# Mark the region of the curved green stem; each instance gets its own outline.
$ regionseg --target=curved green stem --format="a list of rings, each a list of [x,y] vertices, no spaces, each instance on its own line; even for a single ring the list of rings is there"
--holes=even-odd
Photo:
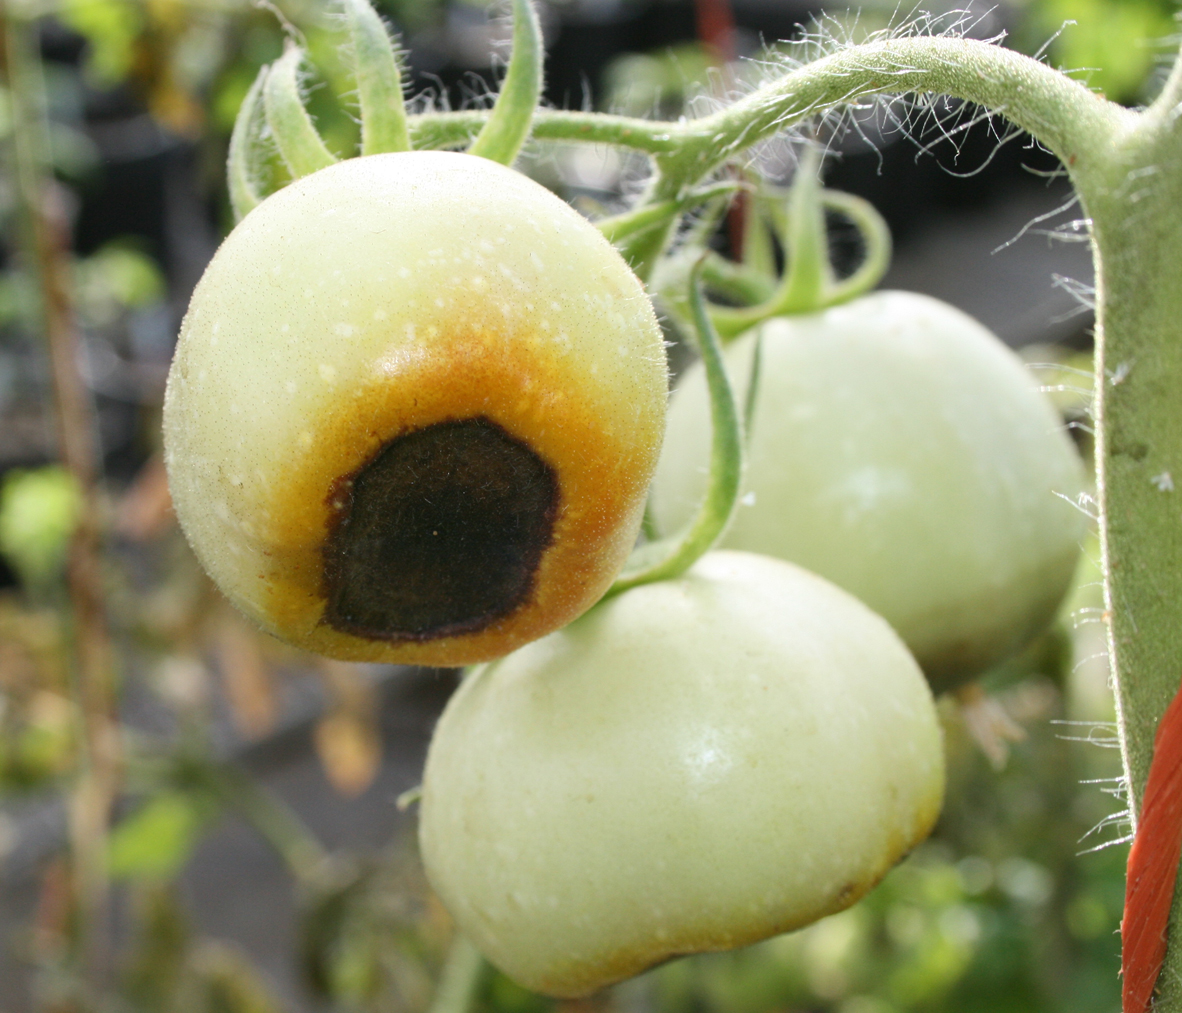
[[[762,374],[763,354],[763,336],[762,331],[756,335],[750,368],[744,405],[743,420],[745,446],[749,446],[754,427],[755,411],[757,406]]]
[[[702,276],[710,291],[742,304],[758,304],[766,302],[772,298],[777,288],[776,276],[769,276],[758,270],[753,270],[747,262],[735,263],[712,251],[707,257]],[[751,213],[748,225],[756,220],[758,214]]]
[[[532,138],[539,140],[581,142],[612,145],[651,154],[675,151],[678,143],[675,137],[678,125],[665,122],[579,111],[536,109],[533,118]],[[413,146],[417,149],[457,148],[469,143],[479,134],[492,113],[486,110],[466,110],[453,112],[433,112],[408,116],[408,126]]]
[[[240,815],[278,854],[293,877],[303,885],[313,883],[329,861],[329,854],[303,822],[286,804],[262,789],[238,767],[224,765],[211,768],[208,772],[210,786],[228,807]]]
[[[882,278],[889,266],[892,250],[891,234],[885,220],[869,202],[857,196],[838,191],[824,191],[821,198],[823,205],[844,215],[859,230],[863,243],[863,258],[857,269],[848,277],[832,285],[826,296],[826,306],[848,301],[874,288]]]
[[[848,47],[798,68],[711,116],[687,122],[677,135],[682,142],[676,151],[658,158],[664,181],[658,199],[670,196],[745,149],[826,110],[876,94],[930,94],[950,96],[975,103],[1001,114],[1039,140],[1061,159],[1075,177],[1104,167],[1111,144],[1135,123],[1136,114],[1102,98],[1082,85],[1036,60],[996,45],[969,39],[919,36]]]
[[[227,175],[229,196],[235,220],[240,220],[263,200],[263,196],[255,186],[252,159],[259,132],[258,127],[265,114],[262,98],[269,67],[262,66],[251,86],[236,117],[229,144],[227,163]]]
[[[473,1007],[476,995],[487,965],[482,955],[464,935],[456,933],[443,967],[437,989],[428,1013],[468,1013]]]
[[[669,538],[646,544],[637,549],[605,598],[642,584],[679,577],[719,540],[733,516],[741,483],[745,457],[742,422],[722,357],[721,344],[708,315],[701,286],[703,259],[699,259],[690,276],[690,301],[711,400],[712,442],[709,487],[695,517],[683,531]]]
[[[541,27],[532,0],[513,0],[513,47],[507,73],[491,113],[469,149],[469,153],[508,165],[513,162],[530,133],[533,117],[541,97],[544,54]]]
[[[740,307],[710,306],[710,315],[720,335],[727,341],[772,317],[810,313],[851,299],[873,288],[880,280],[889,265],[891,246],[889,227],[871,204],[860,198],[837,191],[819,190],[814,173],[807,173],[794,185],[790,197],[791,211],[783,217],[788,267],[778,287],[756,305]],[[863,239],[865,255],[857,270],[841,282],[833,281],[823,208],[840,211],[855,225]],[[731,291],[738,291],[733,282],[748,281],[747,288],[757,291],[739,265],[733,265]],[[715,263],[714,272],[722,271]]]
[[[291,45],[283,56],[273,64],[266,78],[263,90],[267,121],[284,162],[294,177],[299,178],[335,163],[337,159],[329,152],[304,106],[300,93],[298,78],[298,68],[304,54],[301,48]]]
[[[691,192],[679,200],[664,201],[657,204],[642,204],[627,212],[595,222],[598,229],[613,243],[632,269],[642,280],[647,281],[660,255],[665,249],[676,224],[684,214],[712,201],[732,195],[741,185],[731,180]]]
[[[395,46],[379,16],[367,0],[344,0],[346,17],[354,53],[355,69],[361,115],[361,155],[410,150],[410,144],[402,85],[402,77]]]
[[[594,224],[606,238],[614,244],[618,244],[637,233],[668,226],[677,216],[716,198],[731,195],[742,185],[735,182],[725,182],[693,192],[680,200],[663,201],[657,204],[645,204],[620,214],[598,220]]]

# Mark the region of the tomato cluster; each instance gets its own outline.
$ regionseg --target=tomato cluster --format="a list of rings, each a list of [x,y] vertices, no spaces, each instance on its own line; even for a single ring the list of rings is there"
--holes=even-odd
[[[429,749],[420,832],[427,873],[462,930],[501,968],[540,992],[578,997],[675,955],[740,946],[851,905],[932,828],[943,794],[942,738],[932,695],[1013,653],[1050,621],[1072,573],[1083,521],[1069,501],[1083,486],[1082,468],[1056,417],[1015,360],[990,334],[951,308],[920,296],[885,292],[800,318],[772,320],[731,347],[728,366],[741,389],[761,348],[760,387],[753,394],[746,496],[721,553],[706,553],[683,575],[608,592],[636,543],[652,477],[655,521],[673,532],[704,495],[709,413],[701,369],[691,370],[675,395],[663,458],[667,379],[663,338],[645,289],[598,230],[544,188],[506,167],[470,154],[400,151],[347,160],[310,173],[252,208],[218,252],[192,298],[170,375],[165,406],[166,463],[178,516],[195,551],[224,594],[262,627],[293,644],[338,658],[448,665],[478,664],[448,706]],[[726,400],[735,438],[739,417],[716,350],[709,397]]]

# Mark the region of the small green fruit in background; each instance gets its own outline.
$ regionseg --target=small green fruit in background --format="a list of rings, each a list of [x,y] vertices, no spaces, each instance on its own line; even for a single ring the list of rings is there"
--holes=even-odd
[[[887,624],[849,594],[792,564],[744,552],[706,554],[683,578],[639,586],[606,602],[563,630],[470,674],[446,709],[430,745],[423,785],[420,838],[428,878],[464,933],[496,965],[529,989],[556,996],[581,996],[677,955],[738,947],[806,924],[854,903],[931,830],[941,804],[943,781],[941,735],[931,693],[913,659]]]
[[[164,412],[166,459],[178,518],[204,566],[230,600],[265,629],[300,647],[342,659],[454,665],[496,658],[571,621],[603,595],[634,544],[663,431],[667,384],[662,336],[642,286],[600,232],[561,200],[526,177],[484,158],[445,152],[413,152],[350,159],[297,180],[252,210],[222,245],[194,294],[171,371]]]
[[[837,583],[887,619],[905,641],[938,691],[965,681],[1022,648],[1051,621],[1071,581],[1087,519],[1073,502],[1085,486],[1084,469],[1060,418],[1016,356],[985,328],[952,306],[919,294],[884,291],[806,317],[773,319],[762,326],[762,375],[752,427],[744,497],[722,545],[789,559]],[[700,364],[683,378],[671,404],[669,430],[651,497],[660,529],[673,530],[689,517],[703,490],[709,425],[707,396]],[[742,397],[757,336],[750,332],[728,349],[727,363]]]

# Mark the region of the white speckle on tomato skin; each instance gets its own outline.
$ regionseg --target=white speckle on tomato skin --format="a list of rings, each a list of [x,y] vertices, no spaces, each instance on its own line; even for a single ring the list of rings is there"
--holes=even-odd
[[[350,337],[355,333],[355,329],[352,325],[345,322],[339,322],[334,327],[334,333],[343,337]]]
[[[333,383],[337,375],[337,370],[331,365],[323,363],[318,366],[318,372],[321,378],[327,383]]]

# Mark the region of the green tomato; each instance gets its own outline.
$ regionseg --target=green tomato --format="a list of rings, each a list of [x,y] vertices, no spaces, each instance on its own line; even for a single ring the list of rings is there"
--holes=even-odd
[[[941,734],[929,687],[905,647],[884,621],[833,584],[788,563],[747,553],[708,553],[681,579],[640,586],[604,603],[570,626],[470,675],[449,703],[435,731],[424,773],[420,831],[421,850],[430,881],[464,933],[498,966],[529,989],[557,996],[581,996],[677,955],[741,946],[798,927],[852,904],[930,831],[944,791]]]
[[[982,326],[951,306],[922,295],[887,290],[814,315],[768,321],[762,328],[763,360],[743,498],[723,545],[789,559],[836,582],[886,618],[906,642],[938,691],[952,687],[1017,652],[1051,621],[1070,583],[1087,521],[1074,502],[1085,485],[1084,469],[1061,420],[1016,356]],[[659,528],[673,531],[689,517],[704,491],[710,417],[703,371],[698,364],[687,373],[671,403],[669,429],[651,496]],[[728,348],[727,363],[741,398],[746,391],[757,333],[752,332]]]
[[[184,322],[167,389],[164,414],[166,458],[177,515],[200,560],[229,599],[264,628],[297,646],[343,659],[454,665],[495,658],[574,619],[603,595],[633,546],[663,433],[667,383],[662,335],[642,286],[610,244],[574,210],[530,179],[486,159],[446,152],[414,152],[352,159],[302,178],[254,208],[223,243],[198,286]]]

